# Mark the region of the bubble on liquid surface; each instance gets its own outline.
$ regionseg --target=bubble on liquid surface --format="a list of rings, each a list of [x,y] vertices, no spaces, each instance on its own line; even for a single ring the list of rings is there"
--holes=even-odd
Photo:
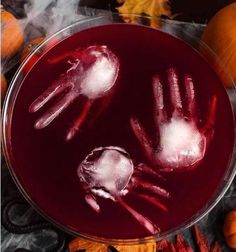
[[[99,190],[100,194],[103,191],[110,194],[112,198],[113,197],[121,195],[129,182],[134,170],[134,167],[129,155],[124,149],[118,147],[111,146],[107,147],[102,147],[94,149],[85,159],[79,166],[77,170],[77,174],[79,177],[81,182],[85,185],[87,189],[92,190],[94,189]]]

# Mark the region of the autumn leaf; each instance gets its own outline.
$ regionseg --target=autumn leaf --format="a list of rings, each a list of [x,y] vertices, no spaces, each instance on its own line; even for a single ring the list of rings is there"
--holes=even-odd
[[[172,243],[168,240],[160,240],[162,241],[158,241],[156,244],[157,247],[157,251],[166,252],[176,252],[176,250],[174,244]]]
[[[220,243],[216,241],[211,245],[210,252],[221,252],[222,251],[220,245],[218,244]]]
[[[86,252],[107,252],[108,248],[108,245],[106,244],[94,242],[86,240],[80,238],[76,238],[69,243],[69,252],[75,252],[79,250],[86,250]],[[144,244],[136,245],[114,245],[112,246],[120,252],[156,252],[156,244],[153,240],[153,242],[149,242]]]
[[[195,225],[193,227],[193,233],[197,244],[200,252],[208,252],[209,250],[209,246],[206,238],[201,232],[199,228]]]
[[[150,21],[150,25],[155,28],[159,27],[161,21],[157,18],[163,15],[170,17],[171,17],[171,12],[168,0],[126,0],[124,1],[120,0],[116,0],[120,3],[123,2],[122,6],[117,8],[117,9],[122,16],[125,22],[130,23],[135,23],[138,17],[138,15],[146,15],[151,17]]]
[[[114,247],[120,252],[135,252],[133,251],[138,252],[156,252],[156,243],[154,242],[148,242],[148,243],[137,245],[125,245],[127,246],[121,245],[117,245],[119,246],[113,245],[113,247]]]
[[[177,252],[183,251],[184,252],[193,252],[193,250],[184,239],[182,235],[178,234],[177,233],[176,239],[176,243],[175,245]]]
[[[84,240],[80,238],[77,238],[73,240],[69,243],[69,252],[75,252],[79,250],[86,250],[86,252],[107,252],[107,246],[106,244],[98,243],[86,240]]]

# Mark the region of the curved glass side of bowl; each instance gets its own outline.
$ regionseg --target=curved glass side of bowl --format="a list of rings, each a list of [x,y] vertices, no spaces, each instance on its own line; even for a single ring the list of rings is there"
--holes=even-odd
[[[122,15],[108,13],[108,15],[85,17],[82,19],[59,31],[44,41],[32,54],[28,56],[15,75],[10,86],[5,100],[3,112],[3,149],[7,163],[10,168],[10,171],[16,183],[23,194],[35,209],[47,219],[65,231],[74,235],[83,237],[90,240],[96,241],[100,241],[115,244],[135,244],[155,239],[160,240],[170,235],[173,235],[191,226],[197,222],[210,212],[223,196],[229,187],[236,173],[236,168],[235,164],[236,162],[235,143],[234,145],[234,149],[228,171],[221,186],[212,199],[201,211],[178,227],[161,234],[162,235],[156,237],[152,236],[147,237],[141,240],[140,239],[124,240],[114,239],[108,240],[104,238],[100,237],[89,236],[75,232],[57,222],[49,216],[48,216],[38,208],[36,204],[30,199],[19,182],[11,167],[13,158],[9,148],[11,139],[10,137],[11,131],[11,120],[15,101],[24,77],[22,70],[34,53],[41,50],[45,46],[50,45],[52,41],[61,41],[74,34],[80,31],[93,27],[116,23],[123,23]],[[200,35],[204,28],[204,25],[199,25],[162,19],[158,19],[156,23],[158,23],[158,27],[154,28],[169,34],[182,40],[190,44],[193,48],[197,50],[200,42],[210,53],[214,54],[210,49],[200,41]],[[137,16],[134,15],[133,21],[135,24],[149,26],[150,22],[150,18]],[[236,101],[236,97],[235,84],[233,88],[226,90],[229,95],[232,104]],[[224,72],[229,75],[226,70],[219,60],[219,64]],[[232,109],[235,114],[236,108],[232,105]]]

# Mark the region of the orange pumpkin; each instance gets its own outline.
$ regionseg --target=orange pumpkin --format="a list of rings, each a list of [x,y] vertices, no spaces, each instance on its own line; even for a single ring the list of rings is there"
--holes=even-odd
[[[21,62],[23,62],[28,55],[32,52],[44,41],[44,37],[39,37],[35,38],[29,42],[27,43],[26,44],[21,54]]]
[[[202,37],[202,41],[208,45],[214,52],[218,57],[218,58],[225,67],[228,72],[232,77],[235,83],[236,81],[236,3],[232,3],[219,11],[210,21],[207,26],[203,33]],[[214,56],[205,49],[204,46],[200,46],[200,50],[206,57],[209,61],[216,69],[223,81],[226,86],[232,86],[233,82],[225,72],[218,65],[216,57]]]
[[[3,101],[6,93],[7,87],[7,82],[5,77],[1,72],[1,101]]]
[[[44,41],[44,37],[37,37],[39,38],[34,38],[34,39],[27,43],[26,44],[21,54],[21,62],[23,62],[27,57],[30,54]],[[31,56],[30,60],[27,62],[23,69],[24,73],[28,73],[31,68],[38,60],[41,55],[42,51],[41,50]]]
[[[9,12],[5,10],[1,7],[1,57],[5,58],[10,57],[16,53],[20,48],[22,46],[23,40],[23,30],[18,20]]]
[[[28,61],[24,66],[23,70],[25,74],[28,73],[33,66],[39,59],[42,56],[55,45],[60,41],[54,39],[53,40],[49,42],[34,53]],[[38,37],[33,39],[27,43],[26,44],[21,54],[21,64],[34,50],[35,52],[36,48],[46,39],[43,37]]]
[[[223,230],[226,241],[229,247],[236,249],[236,210],[233,210],[227,214],[224,222],[224,226]]]
[[[68,248],[69,252],[74,252],[82,250],[86,250],[86,252],[107,252],[108,250],[108,244],[101,243],[97,242],[93,242],[88,240],[85,240],[80,238],[76,238],[70,242]],[[113,245],[114,248],[121,252],[132,252],[136,251],[141,252],[155,252],[156,250],[156,245],[155,241],[151,241],[149,242],[137,245]]]

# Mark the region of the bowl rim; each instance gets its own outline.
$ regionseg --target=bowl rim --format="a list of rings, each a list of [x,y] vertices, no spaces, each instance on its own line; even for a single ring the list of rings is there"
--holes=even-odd
[[[69,25],[50,36],[27,57],[18,69],[13,77],[9,88],[7,92],[3,106],[2,115],[2,143],[4,156],[12,178],[23,196],[36,211],[47,220],[54,224],[62,230],[74,236],[80,237],[87,240],[109,244],[116,244],[135,245],[135,244],[161,240],[167,237],[175,235],[180,232],[182,232],[202,219],[215,207],[224,195],[230,186],[236,174],[236,139],[234,139],[234,144],[231,157],[225,177],[220,186],[212,196],[210,201],[194,215],[181,224],[159,235],[151,235],[143,238],[125,239],[105,238],[97,236],[94,236],[70,229],[69,227],[60,223],[45,213],[29,196],[23,187],[15,174],[12,162],[12,158],[9,148],[11,125],[12,114],[18,91],[19,91],[24,80],[21,77],[22,70],[34,54],[41,50],[48,42],[67,31],[86,22],[97,21],[101,19],[109,17],[103,13],[103,15],[93,16],[87,16]],[[156,29],[178,39],[190,46],[187,42],[176,36],[160,29]],[[207,45],[200,41],[200,44],[204,46],[211,54],[215,55],[214,53]],[[234,125],[235,127],[235,112],[230,101],[233,117]],[[230,76],[225,69],[221,62],[218,60],[219,65],[223,68],[227,75]],[[115,13],[115,16],[121,17],[127,14],[122,15]],[[96,25],[94,26],[82,29],[80,31],[90,28],[101,25]],[[70,34],[62,38],[65,39],[74,34]],[[234,95],[236,98],[236,89],[234,85]],[[234,126],[234,136],[236,136],[236,130]],[[196,49],[192,47],[200,56],[201,55]],[[167,22],[163,19],[157,18],[163,22]],[[144,17],[150,20],[151,17]],[[134,15],[137,17],[142,17],[139,15]],[[106,24],[112,24],[112,20],[111,22]],[[139,26],[143,24],[135,24]],[[187,35],[191,36],[193,35],[189,34]]]

